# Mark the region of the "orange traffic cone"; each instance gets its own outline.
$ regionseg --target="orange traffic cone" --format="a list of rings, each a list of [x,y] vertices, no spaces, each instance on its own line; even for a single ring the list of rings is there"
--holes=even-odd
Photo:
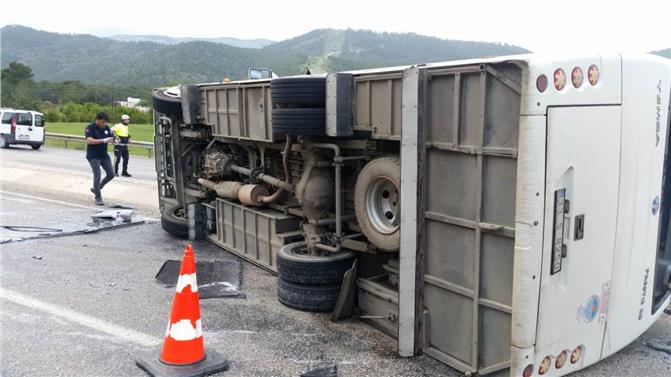
[[[177,283],[170,317],[166,331],[163,346],[158,357],[145,355],[136,360],[136,364],[153,376],[172,376],[187,377],[203,376],[228,369],[228,362],[219,354],[213,351],[205,352],[200,314],[197,279],[196,274],[195,259],[191,245],[187,245],[184,254]]]

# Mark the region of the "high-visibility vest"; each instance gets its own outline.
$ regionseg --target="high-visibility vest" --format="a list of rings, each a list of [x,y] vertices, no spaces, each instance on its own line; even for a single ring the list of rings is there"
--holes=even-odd
[[[129,133],[129,127],[123,123],[119,123],[112,127],[112,130],[117,137],[119,137],[120,140],[122,144],[128,144],[130,136]]]

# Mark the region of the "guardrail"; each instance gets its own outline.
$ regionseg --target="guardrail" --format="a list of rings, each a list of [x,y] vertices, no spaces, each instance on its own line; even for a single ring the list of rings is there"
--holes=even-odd
[[[67,150],[69,141],[74,142],[85,142],[85,137],[81,136],[65,134],[53,133],[46,133],[45,137],[49,139],[60,140],[64,141],[65,147]],[[154,148],[154,144],[150,142],[144,142],[132,141],[128,143],[129,146],[134,147],[142,148],[147,150],[147,157],[150,158],[152,157]]]

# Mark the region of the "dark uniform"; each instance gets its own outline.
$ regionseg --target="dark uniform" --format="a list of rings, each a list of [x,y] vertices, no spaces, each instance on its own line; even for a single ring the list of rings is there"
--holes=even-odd
[[[120,160],[123,159],[122,171],[122,175],[127,176],[131,176],[128,172],[128,164],[129,158],[128,145],[130,138],[129,129],[128,125],[121,123],[115,125],[112,129],[114,133],[119,139],[119,143],[114,146],[114,152],[115,158],[114,167],[114,171],[118,176],[118,169]]]
[[[91,167],[93,174],[93,186],[91,190],[94,194],[97,201],[102,199],[100,191],[106,184],[114,178],[114,173],[111,160],[107,151],[108,143],[102,143],[100,144],[87,144],[86,157]],[[99,128],[94,121],[85,128],[85,138],[90,137],[94,139],[103,139],[113,137],[111,129],[107,126]],[[101,181],[101,166],[106,174],[105,178]]]

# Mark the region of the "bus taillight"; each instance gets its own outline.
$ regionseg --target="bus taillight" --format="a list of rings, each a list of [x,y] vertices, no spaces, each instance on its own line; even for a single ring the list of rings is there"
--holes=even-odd
[[[583,346],[579,346],[575,348],[571,355],[571,363],[573,364],[577,363],[580,359],[584,351]]]
[[[524,370],[523,373],[523,377],[531,377],[533,373],[534,368],[533,364],[529,364]]]
[[[591,85],[594,86],[598,83],[600,76],[599,68],[595,65],[594,64],[589,66],[588,73],[588,80]]]
[[[537,90],[542,93],[547,89],[548,81],[547,76],[543,74],[542,74],[540,75],[539,75],[536,81]]]
[[[542,361],[540,365],[539,364],[539,369],[538,371],[540,375],[544,375],[545,374],[550,370],[552,359],[550,356],[546,356]]]
[[[555,88],[559,91],[563,90],[566,84],[566,75],[563,69],[559,68],[554,71],[554,84]]]
[[[563,367],[568,357],[568,352],[570,351],[564,350],[556,357],[555,366],[555,368],[559,369]]]
[[[584,79],[584,75],[582,69],[579,67],[574,67],[572,71],[571,76],[572,83],[575,88],[579,88],[583,83]]]

